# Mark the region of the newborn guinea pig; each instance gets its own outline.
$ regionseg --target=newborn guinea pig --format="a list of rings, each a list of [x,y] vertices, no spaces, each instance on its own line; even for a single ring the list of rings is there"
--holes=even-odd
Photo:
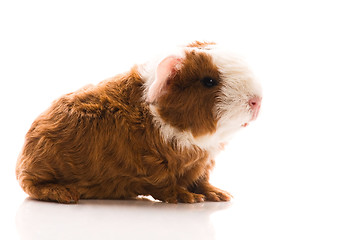
[[[229,201],[232,195],[209,184],[209,174],[214,165],[214,158],[224,145],[235,132],[257,118],[261,103],[261,88],[244,62],[235,54],[223,50],[213,43],[195,42],[184,47],[178,48],[172,53],[163,58],[140,65],[136,65],[128,72],[106,80],[95,86],[90,85],[79,90],[65,95],[54,101],[51,106],[34,121],[26,136],[24,145],[16,165],[16,176],[23,190],[32,198],[63,203],[76,203],[80,199],[132,199],[140,195],[150,195],[154,198],[169,203],[183,202],[188,203],[207,201]]]

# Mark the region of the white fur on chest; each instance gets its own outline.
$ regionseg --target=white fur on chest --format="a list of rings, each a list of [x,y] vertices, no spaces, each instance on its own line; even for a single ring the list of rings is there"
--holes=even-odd
[[[221,131],[216,131],[216,133],[209,135],[205,135],[201,137],[195,138],[190,131],[181,131],[174,127],[169,124],[165,123],[159,115],[155,106],[150,105],[150,110],[153,116],[153,122],[155,125],[155,127],[159,129],[160,134],[165,142],[174,142],[176,147],[180,149],[184,149],[198,147],[206,151],[213,157],[219,152],[221,148],[222,140],[224,140],[224,136],[222,136]]]

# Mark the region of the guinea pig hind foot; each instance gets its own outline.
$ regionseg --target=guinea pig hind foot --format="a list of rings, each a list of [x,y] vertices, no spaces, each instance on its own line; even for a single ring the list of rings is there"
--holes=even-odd
[[[78,192],[74,187],[70,186],[65,186],[57,184],[38,184],[40,185],[35,185],[28,189],[27,188],[29,196],[38,200],[49,201],[53,201],[66,204],[77,203],[79,200],[80,196]]]

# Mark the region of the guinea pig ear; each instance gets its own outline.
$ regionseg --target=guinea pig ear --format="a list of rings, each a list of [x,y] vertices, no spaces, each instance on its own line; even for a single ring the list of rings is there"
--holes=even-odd
[[[176,72],[180,69],[182,58],[177,56],[168,56],[159,63],[157,67],[156,74],[154,82],[150,85],[147,96],[147,102],[152,104],[157,102],[158,99],[167,92],[169,85],[170,80],[175,76]]]

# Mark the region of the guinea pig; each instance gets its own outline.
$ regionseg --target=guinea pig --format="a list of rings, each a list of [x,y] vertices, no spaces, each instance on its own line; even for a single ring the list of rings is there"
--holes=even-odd
[[[202,42],[195,42],[186,46],[180,47],[167,56],[140,65],[136,65],[128,72],[103,81],[94,86],[90,85],[61,97],[53,102],[51,106],[35,120],[26,135],[24,145],[17,161],[16,176],[21,187],[31,198],[62,203],[76,203],[81,199],[133,199],[140,195],[150,195],[155,199],[170,203],[192,203],[206,201],[228,201],[233,197],[228,193],[209,184],[209,175],[215,163],[214,158],[234,133],[257,118],[261,103],[262,95],[260,86],[246,64],[234,53],[223,50],[214,43]]]

